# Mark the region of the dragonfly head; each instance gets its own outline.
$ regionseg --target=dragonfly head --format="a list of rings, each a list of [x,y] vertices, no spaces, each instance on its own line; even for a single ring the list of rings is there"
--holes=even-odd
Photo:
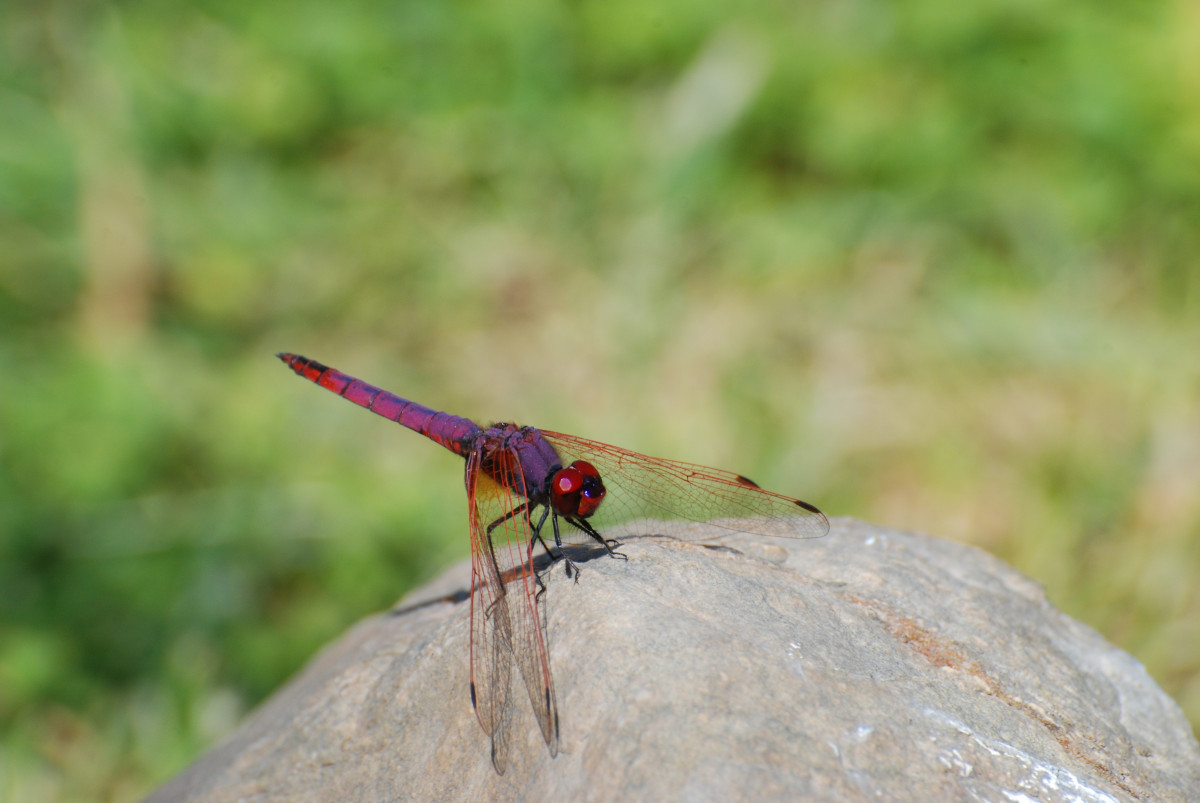
[[[567,467],[557,471],[552,478],[550,490],[551,503],[558,514],[587,518],[595,513],[605,496],[606,490],[598,471],[593,465],[585,461],[577,460]]]

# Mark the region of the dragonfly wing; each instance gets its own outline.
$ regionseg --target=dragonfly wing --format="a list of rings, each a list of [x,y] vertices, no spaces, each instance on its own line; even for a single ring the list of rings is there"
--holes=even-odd
[[[466,469],[466,488],[469,505],[472,563],[470,662],[471,699],[480,725],[491,738],[493,763],[498,773],[503,774],[507,761],[512,709],[510,697],[512,657],[512,626],[504,587],[496,567],[491,544],[484,534],[487,525],[478,528],[475,501],[479,494],[479,452],[472,452],[468,457]]]
[[[479,469],[481,458],[474,452],[467,462],[467,484],[474,574],[479,585],[472,588],[472,680],[477,714],[483,727],[493,738],[493,756],[504,754],[512,703],[509,697],[511,666],[514,660],[524,683],[538,723],[552,756],[557,755],[559,737],[557,707],[547,652],[545,611],[538,594],[541,586],[533,564],[533,536],[524,496],[518,490],[526,487],[520,474],[519,461],[514,453],[488,456],[488,464],[496,481]]]
[[[824,514],[808,503],[761,488],[746,477],[730,472],[694,464],[652,457],[603,443],[561,433],[542,431],[543,436],[553,445],[565,464],[581,459],[592,463],[599,472],[607,490],[604,501],[589,521],[598,528],[641,519],[664,520],[682,519],[697,522],[709,522],[738,532],[752,532],[777,537],[800,538],[819,537],[828,533],[829,523]]]

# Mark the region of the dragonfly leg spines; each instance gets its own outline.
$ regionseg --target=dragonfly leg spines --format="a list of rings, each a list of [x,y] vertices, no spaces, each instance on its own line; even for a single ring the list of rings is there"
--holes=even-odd
[[[558,521],[559,517],[557,513],[553,513],[551,520],[555,541],[560,553],[556,556],[542,538],[540,534],[541,527],[544,523],[546,517],[544,514],[535,531],[535,537],[541,542],[544,549],[554,563],[559,560],[564,561],[566,576],[569,578],[573,577],[578,583],[579,573],[578,566],[567,556],[562,544],[561,535]]]
[[[498,518],[489,524],[486,529],[486,536],[490,539],[495,528],[517,515],[524,513],[529,509],[530,503],[527,501],[510,510],[504,515]],[[545,517],[543,514],[543,522]]]

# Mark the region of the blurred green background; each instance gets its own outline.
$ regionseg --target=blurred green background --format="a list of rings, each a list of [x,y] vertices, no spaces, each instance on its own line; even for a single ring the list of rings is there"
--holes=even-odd
[[[780,3],[658,0],[184,3],[7,0],[0,8],[0,798],[7,800],[132,800],[184,767],[330,639],[468,553],[460,459],[294,378],[272,355],[282,349],[306,354],[427,404],[487,420],[517,420],[742,472],[831,512],[977,544],[1043,582],[1052,601],[1142,660],[1197,724],[1200,715],[1200,47],[1200,6],[1185,0]]]

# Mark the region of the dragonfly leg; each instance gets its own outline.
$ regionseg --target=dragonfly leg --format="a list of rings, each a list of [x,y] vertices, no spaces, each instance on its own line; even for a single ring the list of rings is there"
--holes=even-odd
[[[623,544],[615,539],[606,539],[584,519],[577,517],[565,517],[569,522],[587,534],[594,540],[603,546],[611,557],[615,558],[619,558],[627,560],[627,555],[616,550]]]
[[[534,575],[538,588],[535,594],[535,601],[539,603],[541,599],[547,588],[541,576],[535,572]]]
[[[540,534],[543,526],[550,511],[549,507],[544,506],[540,518],[535,526],[527,513],[527,518],[531,530],[534,534],[541,542]],[[546,550],[548,554],[552,554],[543,540],[542,542],[543,546]]]
[[[486,529],[486,535],[490,541],[494,529],[508,520],[519,514],[524,513],[528,516],[527,512],[530,507],[529,500],[515,507],[503,516],[492,522]]]
[[[552,520],[555,533],[555,542],[558,547],[558,555],[542,537],[541,532],[547,517],[551,512],[549,506],[544,506],[542,514],[537,523],[533,524],[532,519],[527,517],[535,539],[540,543],[551,560],[551,564],[560,560],[565,561],[568,578],[574,573],[578,578],[578,567],[565,555],[559,534],[556,513]],[[530,544],[532,550],[532,538]]]
[[[579,576],[579,569],[577,565],[567,557],[565,551],[562,546],[561,536],[558,521],[558,515],[556,512],[551,519],[556,543],[559,548],[561,558],[565,561],[566,567],[566,573],[568,578],[574,576],[575,581],[578,582]]]

